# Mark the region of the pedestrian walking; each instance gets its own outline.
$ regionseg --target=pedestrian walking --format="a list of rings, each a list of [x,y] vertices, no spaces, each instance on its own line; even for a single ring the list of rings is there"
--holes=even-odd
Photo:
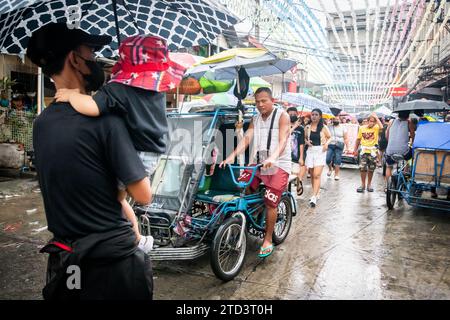
[[[377,148],[379,132],[382,126],[382,125],[375,112],[368,117],[368,124],[360,127],[358,132],[358,136],[355,144],[354,151],[355,157],[359,151],[360,159],[360,164],[359,164],[361,179],[361,186],[357,188],[357,192],[361,193],[365,190],[372,193],[374,190],[371,184],[376,165],[378,148]],[[362,150],[358,151],[360,144]]]
[[[34,122],[33,141],[36,168],[45,208],[48,230],[55,236],[41,251],[49,254],[46,285],[43,290],[44,299],[57,300],[139,299],[146,300],[153,299],[153,281],[151,263],[148,255],[138,248],[138,240],[130,223],[124,218],[120,203],[117,199],[117,179],[123,182],[131,196],[139,203],[148,204],[151,200],[150,183],[142,163],[135,151],[132,141],[123,120],[112,113],[98,118],[85,116],[79,113],[68,103],[55,102],[48,105]],[[94,53],[112,40],[109,36],[94,36],[77,29],[69,29],[65,23],[50,23],[34,32],[28,43],[27,54],[31,61],[42,68],[43,73],[52,79],[57,89],[66,88],[77,89],[81,94],[99,90],[104,81],[104,71],[94,58]],[[74,287],[68,285],[72,279],[76,279]]]
[[[311,113],[311,123],[305,127],[305,135],[306,139],[305,141],[308,146],[307,156],[306,157],[306,163],[307,168],[312,170],[311,180],[313,189],[313,194],[309,201],[311,206],[315,207],[317,202],[320,197],[320,186],[323,169],[326,164],[326,158],[328,146],[331,140],[331,135],[329,129],[324,124],[322,117],[322,111],[319,109],[313,109]]]
[[[166,91],[170,89],[170,85],[176,85],[181,81],[184,68],[170,60],[167,45],[164,39],[154,36],[137,35],[123,40],[119,49],[120,60],[113,66],[111,80],[96,92],[95,96],[84,95],[73,89],[59,89],[55,96],[57,102],[69,102],[74,109],[85,115],[95,117],[110,113],[116,113],[122,116],[128,128],[138,155],[142,161],[149,177],[153,176],[161,156],[166,151],[166,145],[164,137],[168,130],[168,125],[166,117]],[[137,219],[133,209],[127,201],[127,193],[123,184],[119,180],[118,187],[118,199],[122,206],[125,216],[132,224],[139,241],[139,248],[147,252],[151,250],[153,245],[153,239],[152,235],[142,236],[139,231]]]
[[[302,180],[306,172],[305,161],[305,154],[304,150],[305,144],[305,140],[304,129],[298,116],[298,112],[296,107],[291,107],[287,109],[288,114],[290,117],[291,129],[290,127],[291,141],[291,149],[292,171],[293,174],[297,175],[297,196],[301,196],[303,193],[303,184]]]
[[[334,172],[334,178],[336,181],[340,179],[340,167],[342,163],[342,154],[346,146],[348,150],[348,142],[347,131],[344,126],[341,125],[339,118],[333,118],[332,125],[328,127],[331,135],[331,141],[328,147],[326,161],[329,170],[327,174],[328,177],[331,177],[333,170]]]

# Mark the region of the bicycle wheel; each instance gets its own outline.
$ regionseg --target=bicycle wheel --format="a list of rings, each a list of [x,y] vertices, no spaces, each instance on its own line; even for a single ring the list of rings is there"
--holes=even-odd
[[[274,230],[272,238],[274,244],[277,245],[281,244],[286,238],[290,230],[292,222],[292,210],[290,200],[288,196],[283,196],[277,208],[278,212],[277,215],[277,219]]]
[[[211,255],[211,266],[214,273],[218,278],[224,281],[230,281],[238,275],[243,266],[246,250],[246,233],[245,231],[240,248],[238,244],[242,228],[242,222],[240,218],[235,217],[225,220],[224,222],[219,228],[214,236]]]
[[[397,192],[396,193],[397,187],[397,179],[395,176],[391,176],[388,180],[387,184],[386,201],[387,206],[389,210],[392,210],[394,206],[396,200]]]

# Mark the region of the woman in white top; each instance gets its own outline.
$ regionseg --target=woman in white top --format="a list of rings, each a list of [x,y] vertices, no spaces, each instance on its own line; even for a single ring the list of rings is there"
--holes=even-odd
[[[328,148],[326,160],[329,170],[327,174],[328,177],[330,177],[334,169],[335,172],[334,180],[339,180],[340,166],[342,162],[342,154],[345,146],[348,146],[347,130],[340,124],[339,118],[334,118],[331,125],[329,126],[329,130],[331,134],[331,141]]]
[[[326,162],[326,157],[328,146],[331,140],[331,135],[322,118],[322,111],[319,109],[313,109],[311,113],[311,119],[312,121],[310,125],[306,126],[305,131],[305,142],[308,146],[307,154],[305,163],[307,167],[313,169],[312,176],[313,195],[310,200],[310,205],[315,208],[316,203],[319,198],[321,175]]]

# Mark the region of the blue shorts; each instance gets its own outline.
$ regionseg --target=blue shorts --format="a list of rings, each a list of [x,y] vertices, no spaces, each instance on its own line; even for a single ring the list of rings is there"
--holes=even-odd
[[[326,158],[326,164],[329,165],[333,164],[339,166],[342,164],[342,157],[343,149],[337,147],[336,145],[330,144],[328,147]]]

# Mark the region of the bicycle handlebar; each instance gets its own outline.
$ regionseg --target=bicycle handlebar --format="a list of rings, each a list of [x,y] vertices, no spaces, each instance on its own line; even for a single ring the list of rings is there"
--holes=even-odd
[[[233,182],[240,188],[245,188],[251,184],[255,176],[256,172],[257,169],[263,166],[261,165],[263,164],[259,164],[255,166],[242,166],[232,165],[228,164],[229,170],[230,168],[230,172]],[[252,174],[249,180],[250,181],[245,182],[241,181],[237,181],[234,175],[233,169],[250,169],[252,170]]]

